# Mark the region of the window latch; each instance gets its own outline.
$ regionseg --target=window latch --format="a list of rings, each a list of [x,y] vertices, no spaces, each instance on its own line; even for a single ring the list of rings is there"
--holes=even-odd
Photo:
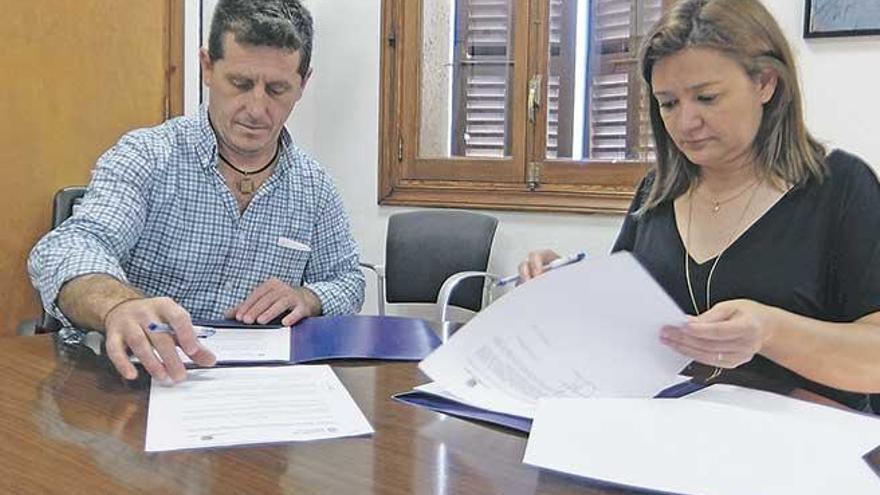
[[[396,34],[397,33],[393,30],[392,29],[387,38],[387,40],[388,46],[392,48],[396,48],[397,39]]]
[[[542,75],[535,75],[530,79],[528,87],[528,94],[527,107],[529,122],[534,123],[536,122],[537,112],[541,106]]]
[[[527,173],[527,189],[531,192],[535,191],[539,187],[540,183],[540,163],[533,162],[528,164]]]

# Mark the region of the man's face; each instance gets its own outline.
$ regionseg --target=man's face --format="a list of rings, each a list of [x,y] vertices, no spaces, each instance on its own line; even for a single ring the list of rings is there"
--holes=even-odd
[[[208,109],[222,152],[244,159],[264,157],[273,154],[278,137],[284,124],[302,95],[308,76],[304,78],[299,74],[300,52],[265,46],[253,46],[236,42],[232,33],[224,35],[224,57],[212,62],[205,49],[199,53],[206,86],[211,89]]]

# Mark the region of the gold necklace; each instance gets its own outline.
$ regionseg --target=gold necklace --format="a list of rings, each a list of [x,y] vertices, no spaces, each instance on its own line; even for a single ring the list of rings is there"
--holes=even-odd
[[[755,180],[739,191],[732,196],[728,198],[721,200],[717,200],[713,198],[705,198],[713,204],[712,210],[713,214],[717,214],[720,210],[721,206],[734,200],[742,196],[746,192],[759,182],[759,179],[755,179]]]
[[[759,181],[758,179],[748,187],[753,189],[752,193],[722,250],[716,257],[709,271],[706,284],[706,311],[711,307],[711,283],[716,268],[722,256],[725,252],[732,242],[741,225],[757,194]],[[688,248],[692,218],[694,189],[690,190],[688,200],[688,218],[686,228],[684,244],[684,263],[687,286],[689,295],[696,315],[702,314],[696,301],[690,276],[689,263],[690,254]],[[712,373],[706,380],[711,380],[720,376],[723,370],[721,367],[715,367]],[[736,195],[742,195],[742,192]]]

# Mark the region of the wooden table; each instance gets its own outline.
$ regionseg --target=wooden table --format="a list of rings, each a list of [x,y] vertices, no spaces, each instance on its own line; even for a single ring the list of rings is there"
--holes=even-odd
[[[143,452],[149,381],[123,382],[110,368],[110,364],[87,349],[58,346],[50,336],[0,338],[0,494],[124,494],[129,493],[244,494],[353,494],[368,493],[399,494],[638,493],[603,490],[584,480],[548,472],[521,463],[527,439],[521,434],[441,415],[395,402],[389,397],[426,381],[413,363],[347,364],[333,367],[375,429],[374,436],[299,443],[150,454]]]
[[[640,492],[605,488],[581,479],[544,471],[521,463],[527,439],[522,434],[453,418],[398,403],[389,396],[426,381],[414,364],[347,364],[333,367],[377,432],[373,436],[264,446],[148,454],[143,451],[149,381],[123,382],[111,369],[107,360],[95,356],[89,349],[58,346],[51,336],[0,338],[0,494],[124,494],[128,493],[245,494],[350,494],[371,493],[394,494],[486,494],[556,493],[621,494]]]

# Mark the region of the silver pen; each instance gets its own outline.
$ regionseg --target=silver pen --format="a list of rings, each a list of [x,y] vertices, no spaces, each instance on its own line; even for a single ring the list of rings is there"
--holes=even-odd
[[[175,334],[174,329],[169,325],[165,323],[150,323],[147,327],[150,332],[157,333],[168,333]],[[193,328],[197,338],[207,338],[212,336],[216,333],[215,329],[208,327],[194,325]]]
[[[586,258],[587,254],[586,252],[580,252],[570,256],[558,258],[543,266],[543,270],[546,272],[560,267],[579,262]],[[500,279],[496,284],[496,286],[503,286],[519,280],[521,275],[516,274]]]

